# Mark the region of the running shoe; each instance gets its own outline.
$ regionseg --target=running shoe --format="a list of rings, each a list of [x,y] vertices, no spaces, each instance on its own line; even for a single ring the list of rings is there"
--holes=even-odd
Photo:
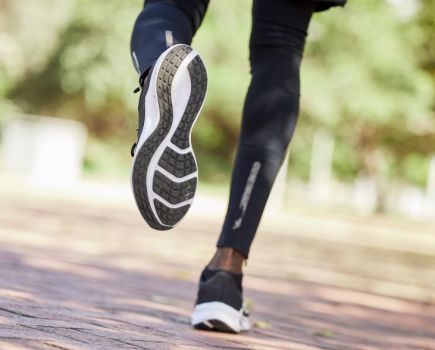
[[[237,333],[250,329],[249,315],[243,306],[242,275],[223,270],[214,270],[205,268],[201,275],[198,293],[195,308],[191,318],[191,323],[194,328],[205,330],[212,330],[230,333]]]
[[[138,139],[132,149],[133,163],[131,181],[136,203],[141,214],[150,227],[159,230],[167,230],[173,228],[186,214],[192,204],[196,189],[198,178],[197,164],[191,144],[191,136],[192,128],[201,110],[205,97],[207,85],[207,76],[205,66],[196,51],[184,44],[178,44],[170,47],[162,53],[150,70],[145,80],[141,86],[141,92],[138,109],[139,113]]]

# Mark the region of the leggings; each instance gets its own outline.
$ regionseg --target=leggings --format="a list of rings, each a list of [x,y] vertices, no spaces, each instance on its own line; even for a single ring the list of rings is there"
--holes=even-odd
[[[315,0],[253,0],[253,22],[249,46],[252,77],[245,101],[239,142],[233,170],[229,203],[224,223],[217,243],[217,247],[230,247],[240,252],[247,258],[274,181],[285,157],[286,151],[293,134],[298,116],[300,84],[300,66],[309,23],[316,6]],[[206,12],[209,0],[147,0],[143,10],[136,21],[132,36],[131,49],[134,64],[142,79],[158,57],[169,45],[179,43],[190,44]]]

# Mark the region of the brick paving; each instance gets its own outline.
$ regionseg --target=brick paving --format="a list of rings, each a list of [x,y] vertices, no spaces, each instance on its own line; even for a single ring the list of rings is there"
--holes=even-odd
[[[222,218],[191,216],[176,229],[168,232],[156,232],[146,228],[133,207],[89,204],[78,201],[28,198],[24,196],[2,195],[0,202],[0,349],[214,349],[394,349],[435,350],[435,235],[427,225],[386,223],[382,221],[344,218],[333,221],[321,217],[297,216],[263,225],[246,270],[245,295],[252,307],[253,330],[240,335],[230,335],[191,330],[188,319],[194,301],[197,277],[212,251]]]

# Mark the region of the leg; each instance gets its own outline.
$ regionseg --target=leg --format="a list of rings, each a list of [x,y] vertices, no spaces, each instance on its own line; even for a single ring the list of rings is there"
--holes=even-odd
[[[246,98],[239,146],[233,174],[229,206],[222,232],[217,245],[218,249],[210,264],[202,272],[195,309],[192,315],[191,322],[194,327],[202,329],[211,329],[227,332],[238,332],[249,329],[249,320],[243,309],[242,270],[242,262],[246,259],[271,188],[283,160],[297,121],[299,97],[299,69],[308,25],[315,6],[314,0],[274,0],[272,4],[267,0],[254,0],[253,15],[253,26],[250,43],[252,75],[252,81]]]
[[[132,35],[131,42],[131,49],[133,62],[138,72],[141,76],[146,73],[162,52],[174,44],[190,44],[195,33],[199,27],[205,14],[209,0],[147,0],[142,11],[136,21]]]
[[[131,182],[137,206],[141,214],[150,227],[160,230],[170,230],[185,216],[191,205],[196,191],[198,175],[196,161],[190,141],[191,132],[204,100],[207,84],[206,70],[201,59],[195,50],[188,46],[204,15],[209,0],[147,0],[143,10],[136,22],[131,41],[133,60],[140,76],[139,118],[137,140],[132,149],[133,162]]]
[[[308,25],[315,6],[314,0],[274,0],[274,7],[266,0],[254,0],[253,13],[253,25],[250,43],[250,56],[252,80],[247,95],[244,109],[240,141],[233,173],[229,205],[222,231],[217,245],[219,249],[209,266],[230,268],[235,272],[240,272],[242,259],[248,257],[250,247],[253,240],[272,186],[284,158],[286,150],[294,131],[298,115],[300,86],[299,77],[300,66]]]
[[[250,43],[252,79],[245,104],[240,141],[233,174],[229,206],[222,232],[217,245],[218,249],[214,257],[201,276],[196,305],[191,320],[192,326],[202,329],[212,329],[228,332],[238,332],[249,329],[249,320],[243,309],[242,264],[247,257],[269,194],[294,130],[298,114],[299,92],[299,69],[308,25],[315,7],[314,0],[274,0],[272,5],[269,0],[254,0],[253,15],[253,26]]]

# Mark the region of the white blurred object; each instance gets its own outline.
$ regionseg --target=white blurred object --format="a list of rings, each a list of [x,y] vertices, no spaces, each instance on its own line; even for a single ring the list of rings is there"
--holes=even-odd
[[[365,215],[369,215],[375,211],[377,199],[377,188],[374,179],[364,174],[359,174],[354,183],[353,192],[353,203],[358,212]]]
[[[5,122],[2,138],[5,170],[27,178],[36,185],[46,187],[68,186],[76,182],[80,177],[87,135],[87,130],[82,123],[69,120],[29,115],[20,115]]]
[[[426,190],[425,213],[427,219],[434,219],[435,217],[435,156],[434,154],[431,158],[429,165],[429,169],[428,173]]]
[[[421,7],[421,3],[420,0],[389,0],[389,2],[393,5],[396,12],[401,18],[406,20],[412,17],[416,14],[417,14]]]
[[[403,187],[399,194],[397,206],[397,209],[401,214],[414,219],[415,220],[425,220],[425,194],[424,190],[416,186],[407,186]]]
[[[319,130],[314,133],[310,167],[310,171],[308,191],[308,195],[309,199],[315,202],[327,202],[330,200],[332,181],[332,166],[335,143],[335,138],[330,133],[325,130]]]

